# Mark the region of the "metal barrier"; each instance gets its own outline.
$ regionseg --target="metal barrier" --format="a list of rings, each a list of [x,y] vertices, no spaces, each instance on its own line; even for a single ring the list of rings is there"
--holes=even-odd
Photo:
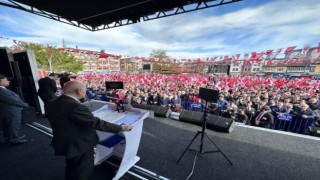
[[[308,126],[313,126],[314,124],[314,118],[303,118],[299,116],[295,116],[290,114],[281,114],[276,117],[276,120],[274,125],[274,129],[278,130],[289,131],[296,133],[305,134],[306,130]]]
[[[203,105],[201,103],[197,103],[188,101],[183,101],[181,104],[182,109],[186,110],[197,111],[203,111]]]

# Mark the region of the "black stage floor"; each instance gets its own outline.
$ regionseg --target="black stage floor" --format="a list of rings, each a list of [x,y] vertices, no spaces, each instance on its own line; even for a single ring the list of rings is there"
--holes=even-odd
[[[232,133],[228,134],[216,132],[208,130],[207,133],[221,149],[231,160],[235,164],[231,166],[221,153],[199,155],[196,162],[196,165],[193,176],[189,179],[199,180],[224,179],[222,180],[237,179],[245,180],[270,179],[286,179],[290,180],[297,179],[318,179],[319,175],[320,159],[320,139],[311,139],[266,131],[238,126]],[[141,158],[137,165],[170,179],[178,180],[182,179],[186,179],[193,165],[194,152],[187,152],[179,164],[175,163],[183,151],[200,127],[169,119],[156,117],[155,119],[146,119],[144,123],[143,133],[138,153]],[[54,156],[53,149],[49,146],[50,142],[50,137],[39,132],[27,126],[22,126],[22,132],[34,140],[30,142],[19,146],[9,146],[4,144],[0,144],[0,180],[62,180],[64,176],[64,158]],[[105,163],[95,168],[94,180],[110,179],[115,169]],[[121,179],[126,180],[137,179],[129,174],[125,174]],[[214,148],[209,142],[205,142],[205,150],[214,150]],[[49,124],[43,119],[38,122],[44,124]],[[0,141],[3,141],[2,136]]]

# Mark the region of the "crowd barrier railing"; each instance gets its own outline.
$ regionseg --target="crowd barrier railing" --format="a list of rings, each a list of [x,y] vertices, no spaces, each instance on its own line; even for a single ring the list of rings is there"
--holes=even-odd
[[[314,124],[314,118],[302,118],[302,117],[289,114],[280,114],[282,115],[277,115],[276,118],[274,126],[274,129],[278,130],[289,131],[296,133],[305,134],[308,126],[313,126]]]
[[[183,110],[199,111],[203,111],[203,107],[202,103],[198,103],[187,101],[183,101],[182,103],[181,101],[181,106]]]

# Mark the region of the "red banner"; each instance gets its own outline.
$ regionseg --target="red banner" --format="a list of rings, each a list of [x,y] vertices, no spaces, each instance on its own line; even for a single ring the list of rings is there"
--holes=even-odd
[[[285,50],[284,54],[288,54],[296,48],[296,46],[291,46],[293,47],[289,47]]]
[[[266,53],[266,55],[268,55],[272,53],[274,51],[272,50],[267,50]]]
[[[318,53],[320,53],[320,43],[318,43]]]

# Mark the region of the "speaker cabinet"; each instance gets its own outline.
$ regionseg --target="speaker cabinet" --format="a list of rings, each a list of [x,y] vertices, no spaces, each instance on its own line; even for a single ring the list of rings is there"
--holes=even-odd
[[[12,80],[14,77],[13,70],[12,72],[11,62],[13,61],[13,57],[12,52],[10,49],[2,47],[0,47],[0,74],[2,74],[8,78],[10,80]]]
[[[181,112],[179,117],[180,121],[181,121],[193,124],[200,125],[202,124],[203,118],[204,113],[202,112],[200,112],[194,111],[185,110]]]
[[[132,104],[131,103],[132,107],[140,109],[149,110],[151,109],[151,106],[150,105],[140,104]]]
[[[164,117],[168,118],[169,117],[171,113],[171,109],[169,107],[165,107],[152,105],[150,110],[153,111],[154,111],[154,115],[158,117]]]
[[[43,107],[41,107],[38,95],[37,96],[37,91],[39,87],[38,84],[39,77],[38,72],[37,66],[35,58],[33,51],[32,51],[26,50],[28,51],[21,51],[14,53],[13,54],[14,61],[18,64],[18,68],[17,66],[14,72],[15,72],[15,76],[21,84],[20,88],[21,87],[23,94],[19,94],[30,106],[35,107],[36,112],[40,113],[44,112]]]
[[[207,121],[206,125],[208,129],[211,129],[217,131],[231,133],[234,129],[236,125],[235,121],[232,119],[219,116],[213,115],[211,115],[211,114],[207,116]]]

